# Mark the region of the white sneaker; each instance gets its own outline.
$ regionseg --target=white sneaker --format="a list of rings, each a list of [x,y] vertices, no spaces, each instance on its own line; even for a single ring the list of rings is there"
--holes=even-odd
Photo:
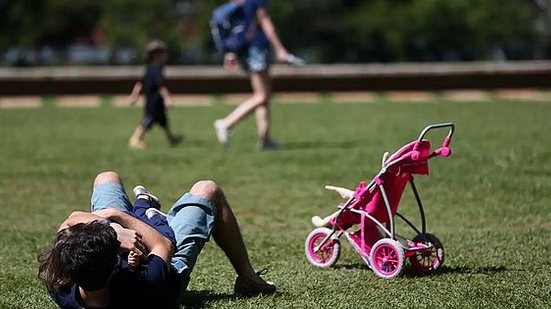
[[[140,195],[145,195],[149,196],[151,206],[157,209],[160,209],[161,205],[160,199],[158,198],[154,195],[148,192],[144,186],[142,185],[138,185],[133,188],[133,192],[135,196],[136,199]]]
[[[148,218],[150,219],[157,215],[159,215],[165,218],[166,218],[166,214],[157,209],[152,207],[153,208],[148,208],[145,213]]]
[[[229,130],[224,127],[222,123],[222,120],[218,120],[214,121],[213,125],[215,130],[216,136],[220,144],[224,145],[222,146],[227,146],[229,142]]]

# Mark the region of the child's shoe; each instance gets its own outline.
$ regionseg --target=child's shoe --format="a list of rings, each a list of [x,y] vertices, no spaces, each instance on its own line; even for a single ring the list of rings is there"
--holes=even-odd
[[[137,139],[132,138],[130,139],[129,140],[129,148],[131,149],[140,150],[145,149],[145,144],[144,142]]]
[[[159,209],[155,208],[151,207],[153,208],[148,208],[145,213],[148,218],[151,219],[155,216],[160,216],[164,218],[166,218],[166,214],[160,211]]]
[[[138,185],[133,188],[133,192],[137,200],[140,194],[141,195],[145,195],[149,196],[150,200],[150,206],[156,209],[160,209],[161,207],[161,203],[159,199],[154,195],[148,192],[144,186],[142,185]]]

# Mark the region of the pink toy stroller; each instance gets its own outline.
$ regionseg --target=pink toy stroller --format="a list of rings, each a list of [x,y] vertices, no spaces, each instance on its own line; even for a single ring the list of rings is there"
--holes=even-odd
[[[452,123],[428,125],[421,133],[418,139],[404,146],[390,157],[387,152],[383,157],[382,168],[369,184],[362,181],[354,191],[339,187],[326,186],[327,189],[335,191],[348,200],[338,206],[336,212],[322,219],[316,216],[312,218],[312,223],[318,227],[310,233],[305,242],[305,251],[308,261],[317,267],[329,267],[335,264],[340,254],[340,238],[343,234],[374,273],[383,278],[392,278],[399,275],[404,265],[405,258],[408,258],[415,269],[424,274],[432,273],[444,263],[444,248],[437,237],[426,232],[426,223],[424,209],[413,179],[413,174],[428,175],[428,160],[438,156],[447,157],[451,155],[450,142],[455,129]],[[421,223],[421,230],[396,211],[406,184],[410,184],[419,208]],[[431,152],[430,142],[424,138],[429,130],[449,127],[449,132],[441,147]],[[395,234],[395,216],[401,219],[418,234],[411,241]],[[359,229],[352,228],[359,225]]]

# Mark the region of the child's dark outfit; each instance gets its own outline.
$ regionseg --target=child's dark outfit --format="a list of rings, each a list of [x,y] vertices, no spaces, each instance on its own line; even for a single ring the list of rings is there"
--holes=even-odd
[[[146,214],[147,209],[152,207],[149,200],[145,199],[138,199],[134,202],[133,209],[133,215],[138,219],[146,223],[152,227],[156,230],[166,238],[170,240],[174,247],[176,244],[175,235],[172,229],[168,224],[166,217],[161,215],[157,214],[153,216],[149,217]]]
[[[144,76],[142,78],[142,92],[144,93],[146,100],[144,111],[144,118],[141,126],[145,129],[150,129],[157,122],[161,127],[165,128],[168,126],[168,122],[165,110],[164,100],[159,91],[161,87],[165,86],[165,79],[163,75],[163,67],[153,63],[147,65]]]

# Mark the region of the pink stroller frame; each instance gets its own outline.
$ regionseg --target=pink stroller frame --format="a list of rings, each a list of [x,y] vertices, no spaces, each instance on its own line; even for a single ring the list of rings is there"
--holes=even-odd
[[[335,264],[340,254],[340,238],[343,234],[374,273],[383,278],[392,278],[399,275],[404,265],[405,258],[408,258],[415,269],[424,274],[432,273],[444,263],[444,248],[437,237],[426,232],[426,222],[424,208],[415,185],[413,174],[428,175],[428,160],[438,156],[447,157],[451,155],[450,143],[454,132],[454,125],[450,123],[428,125],[421,133],[418,139],[409,143],[389,157],[387,152],[383,158],[382,168],[369,184],[362,181],[354,191],[343,188],[329,186],[325,188],[337,191],[347,201],[337,206],[338,211],[323,219],[313,216],[312,221],[317,227],[308,236],[305,243],[305,250],[308,261],[317,267],[329,267]],[[409,220],[396,211],[405,187],[409,182],[418,205],[421,222],[420,230]],[[449,127],[449,131],[441,147],[431,152],[431,143],[424,138],[429,130]],[[394,216],[398,216],[418,234],[411,241],[396,234]],[[359,225],[359,230],[349,231],[350,227]]]

